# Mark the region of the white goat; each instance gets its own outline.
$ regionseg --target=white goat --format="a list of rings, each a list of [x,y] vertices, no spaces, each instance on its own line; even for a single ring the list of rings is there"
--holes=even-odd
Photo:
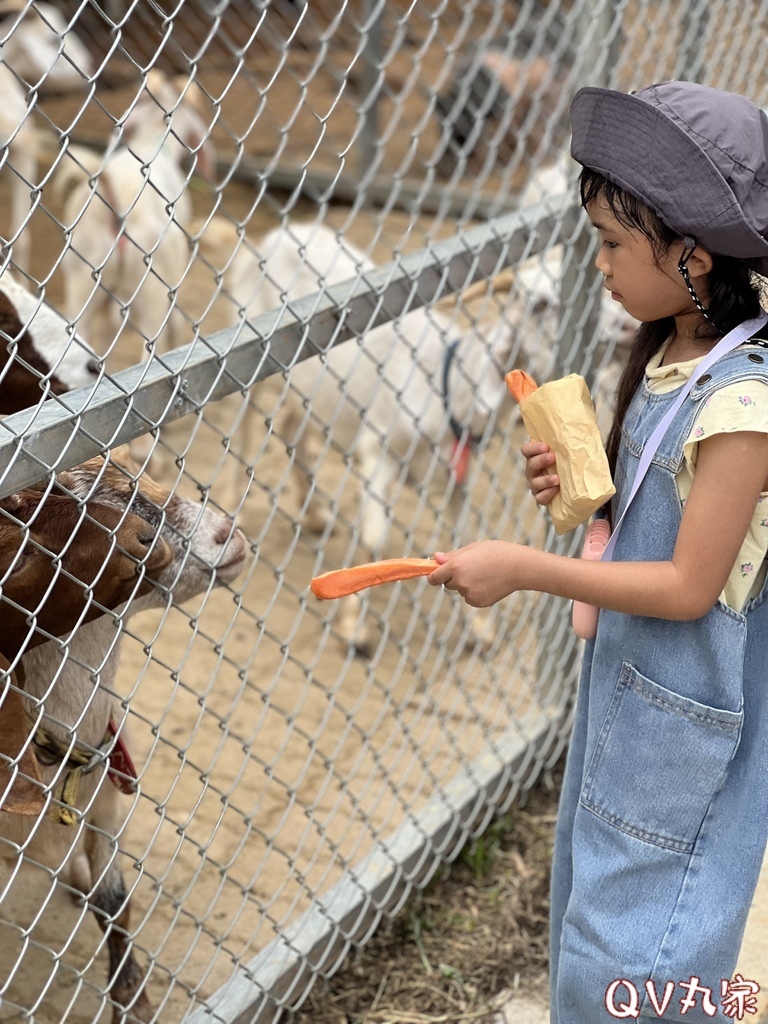
[[[289,370],[286,437],[295,450],[295,475],[308,529],[321,533],[327,523],[328,509],[318,503],[309,473],[311,436],[319,427],[333,438],[334,448],[354,455],[364,487],[359,529],[366,556],[377,558],[383,554],[388,534],[392,490],[405,466],[412,482],[420,486],[431,481],[447,489],[450,529],[455,532],[466,496],[462,486],[470,438],[482,438],[489,421],[506,395],[501,375],[515,363],[546,379],[554,364],[553,344],[560,318],[557,254],[552,255],[550,273],[540,260],[533,260],[517,272],[502,315],[490,326],[463,327],[440,307],[417,310],[368,332],[362,340],[333,347],[325,356],[298,363]],[[271,231],[258,245],[258,255],[243,241],[224,274],[224,288],[245,318],[283,306],[326,285],[363,275],[374,267],[366,256],[324,226],[294,224]],[[372,637],[369,623],[361,622],[359,598],[344,598],[337,622],[342,638],[364,653],[370,649]],[[247,462],[246,447],[253,430],[247,410],[232,447]],[[603,304],[602,336],[614,330],[612,304]],[[481,638],[485,625],[482,615],[473,620]]]
[[[309,474],[312,433],[321,428],[332,435],[334,448],[354,455],[361,480],[365,481],[360,520],[361,542],[368,556],[379,557],[387,540],[392,489],[407,465],[410,480],[422,487],[433,482],[448,495],[450,531],[457,527],[466,495],[463,485],[471,444],[481,439],[491,416],[506,394],[501,373],[510,363],[515,337],[509,322],[502,317],[489,326],[466,327],[443,308],[416,309],[399,320],[370,330],[363,339],[335,346],[325,356],[298,363],[290,369],[286,405],[285,438],[296,448],[295,475],[308,528],[319,533],[327,526],[328,509],[317,501]],[[325,227],[296,224],[269,233],[259,244],[260,257],[244,243],[234,256],[225,279],[225,289],[246,318],[288,303],[325,285],[364,275],[374,266],[366,256]],[[344,599],[338,621],[341,636],[365,653],[371,646],[370,626],[359,624],[359,598]],[[250,416],[247,412],[234,442],[241,459],[248,461],[247,446],[253,431]]]
[[[68,147],[72,159],[57,173],[57,189],[63,191],[76,182],[66,199],[63,216],[68,238],[62,264],[65,286],[65,311],[86,340],[98,346],[103,354],[125,327],[125,317],[145,340],[132,363],[145,359],[162,333],[169,348],[181,340],[184,320],[176,305],[176,293],[187,271],[190,257],[186,229],[193,213],[184,164],[193,155],[199,173],[210,178],[213,153],[206,124],[192,102],[191,89],[180,97],[178,89],[159,72],[149,74],[144,89],[103,158],[81,147]]]
[[[125,716],[114,686],[119,654],[118,623],[109,615],[79,627],[64,643],[52,640],[26,653],[21,661],[26,678],[25,695],[39,737],[44,729],[44,742],[35,748],[42,762],[40,745],[51,755],[42,776],[49,789],[49,813],[36,819],[10,814],[0,817],[0,857],[17,858],[20,851],[53,870],[84,894],[107,938],[110,960],[110,996],[115,1006],[113,1020],[118,1024],[129,1011],[132,1019],[148,1023],[155,1015],[143,991],[144,977],[131,951],[129,924],[129,899],[116,856],[117,840],[126,819],[126,807],[106,775],[121,772],[116,783],[131,788],[124,764],[111,760],[116,754],[110,721],[121,731]],[[135,489],[131,475],[114,462],[95,459],[57,477],[71,494],[139,515],[169,545],[173,558],[157,579],[161,588],[129,604],[127,615],[151,607],[163,607],[171,597],[181,602],[217,583],[229,583],[240,573],[245,557],[245,539],[233,522],[191,501],[171,494],[143,475]],[[76,776],[79,761],[93,756],[93,769]]]
[[[81,87],[93,70],[90,55],[59,10],[50,3],[38,2],[33,6],[20,0],[0,2],[0,90],[3,100],[0,110],[0,148],[7,148],[9,168],[14,172],[11,203],[10,230],[14,262],[26,268],[29,262],[31,247],[30,235],[24,228],[30,209],[30,191],[34,188],[40,147],[39,130],[34,126],[33,106],[27,103],[27,85],[36,90],[50,88],[65,90]]]

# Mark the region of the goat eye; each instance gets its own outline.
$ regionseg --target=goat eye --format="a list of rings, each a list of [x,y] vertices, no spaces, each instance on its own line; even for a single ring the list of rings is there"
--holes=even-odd
[[[5,575],[6,579],[12,579],[24,571],[28,567],[30,560],[30,554],[27,552],[22,552],[16,556],[12,563],[6,571]]]
[[[533,305],[532,310],[535,315],[542,315],[548,311],[550,307],[550,304],[548,300],[544,298],[538,298]]]

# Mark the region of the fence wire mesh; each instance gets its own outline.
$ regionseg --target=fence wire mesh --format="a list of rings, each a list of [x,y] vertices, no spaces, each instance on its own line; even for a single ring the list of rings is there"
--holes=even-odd
[[[765,98],[762,71],[763,4],[658,0],[432,0],[128,2],[1,2],[0,11],[2,276],[0,280],[0,587],[0,801],[0,1020],[275,1022],[358,943],[556,758],[566,741],[578,653],[562,601],[525,593],[478,614],[418,580],[323,604],[307,591],[313,575],[385,555],[424,555],[474,537],[501,536],[572,553],[579,538],[557,539],[525,490],[517,452],[524,435],[501,379],[516,364],[541,377],[581,371],[592,384],[604,425],[631,326],[602,304],[567,157],[569,98],[584,83],[628,89],[676,76]]]

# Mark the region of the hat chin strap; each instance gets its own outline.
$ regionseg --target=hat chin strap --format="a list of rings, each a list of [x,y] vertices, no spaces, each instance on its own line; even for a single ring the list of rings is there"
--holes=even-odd
[[[688,261],[696,248],[697,242],[693,237],[686,235],[683,238],[684,249],[678,262],[678,271],[681,275],[692,298],[696,306],[705,318],[716,327],[717,326],[708,311],[704,306],[698,296],[693,286],[687,266]]]

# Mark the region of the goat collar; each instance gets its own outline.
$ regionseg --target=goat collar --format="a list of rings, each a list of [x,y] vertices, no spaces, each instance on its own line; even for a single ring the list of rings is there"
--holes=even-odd
[[[117,735],[117,727],[114,720],[110,718],[105,736],[98,748],[64,744],[54,735],[39,725],[36,729],[32,741],[40,764],[48,765],[61,764],[66,770],[58,805],[53,808],[52,815],[57,822],[67,825],[76,825],[79,816],[76,806],[78,785],[81,776],[90,773],[105,763],[110,781],[125,794],[135,792],[137,776],[135,768],[122,737]]]
[[[443,375],[442,384],[444,408],[454,437],[454,441],[450,461],[451,475],[458,485],[464,484],[469,467],[471,448],[479,443],[480,437],[469,434],[458,422],[452,413],[450,402],[449,379],[451,366],[460,340],[456,339],[447,346],[443,366]]]
[[[456,338],[447,346],[443,363],[442,386],[444,408],[449,420],[450,426],[456,442],[461,443],[468,443],[473,446],[479,444],[482,435],[473,435],[463,428],[452,414],[450,401],[449,378],[451,367],[461,340]]]

